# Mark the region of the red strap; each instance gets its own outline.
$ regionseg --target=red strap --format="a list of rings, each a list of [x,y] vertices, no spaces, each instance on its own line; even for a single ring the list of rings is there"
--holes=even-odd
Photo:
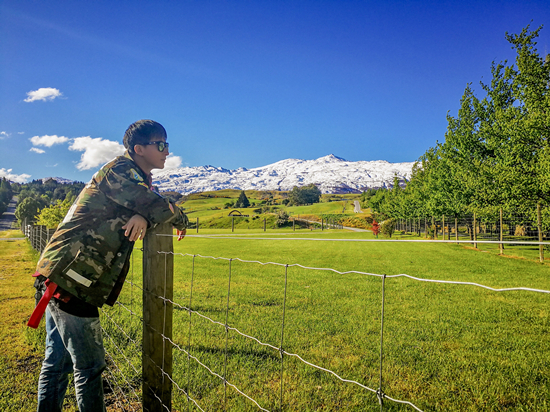
[[[48,304],[52,297],[58,285],[48,280],[46,282],[47,288],[45,292],[35,308],[27,324],[27,326],[35,329],[39,326],[40,322]]]

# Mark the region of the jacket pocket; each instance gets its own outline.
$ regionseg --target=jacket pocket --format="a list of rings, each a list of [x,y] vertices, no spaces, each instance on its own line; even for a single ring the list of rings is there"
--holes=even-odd
[[[96,282],[108,269],[107,265],[96,257],[92,257],[81,250],[79,250],[74,258],[62,272],[62,276],[69,282],[76,282],[79,286],[83,286],[87,288],[93,286]]]

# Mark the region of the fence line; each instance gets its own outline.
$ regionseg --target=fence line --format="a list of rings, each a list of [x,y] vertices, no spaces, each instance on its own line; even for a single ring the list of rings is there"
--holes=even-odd
[[[432,243],[471,244],[475,241],[469,240],[445,240],[423,239],[329,239],[305,237],[303,238],[295,238],[285,237],[279,238],[249,237],[234,235],[188,235],[188,237],[203,238],[218,238],[231,239],[254,240],[288,240],[315,241],[338,242],[353,242],[398,243]],[[477,240],[475,243],[482,244],[510,244],[533,245],[550,245],[550,241],[523,241],[519,242],[516,240],[490,241]],[[162,236],[177,237],[172,235],[159,235]]]

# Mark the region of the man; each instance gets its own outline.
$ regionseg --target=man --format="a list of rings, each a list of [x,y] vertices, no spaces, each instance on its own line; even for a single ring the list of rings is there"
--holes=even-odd
[[[55,412],[61,410],[68,382],[68,374],[73,372],[77,402],[80,412],[105,411],[101,373],[106,365],[98,308],[105,303],[112,306],[120,293],[129,267],[129,258],[135,241],[143,238],[148,227],[165,222],[171,223],[177,230],[179,241],[184,237],[188,221],[186,216],[177,206],[151,189],[151,169],[163,169],[168,153],[167,134],[163,126],[151,120],[141,120],[129,126],[124,136],[125,155],[117,157],[100,169],[82,191],[44,250],[38,263],[35,285],[39,291],[45,291],[28,324],[36,328],[45,309],[46,313],[46,349],[38,384],[38,412]]]

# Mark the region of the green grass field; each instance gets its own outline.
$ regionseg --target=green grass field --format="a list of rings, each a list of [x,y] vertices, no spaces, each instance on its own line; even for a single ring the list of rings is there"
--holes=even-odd
[[[518,411],[549,410],[550,345],[548,338],[548,294],[519,291],[495,292],[471,286],[419,282],[402,277],[386,279],[385,294],[383,390],[390,397],[411,402],[424,411]],[[377,243],[306,240],[311,237],[319,239],[362,239],[372,235],[337,232],[242,232],[242,239],[230,239],[225,231],[217,238],[189,237],[175,244],[177,253],[303,265],[311,267],[392,275],[404,273],[421,278],[479,283],[497,288],[526,287],[550,290],[549,266],[521,259],[509,259],[449,244],[423,243]],[[374,389],[379,387],[381,306],[381,278],[363,274],[323,271],[288,267],[283,349],[287,352],[299,355],[305,360]],[[198,316],[176,307],[174,318],[174,341],[218,374],[223,375],[227,352],[227,379],[269,411],[280,410],[281,392],[281,360],[279,352],[231,331],[226,338],[225,328]],[[228,325],[275,347],[281,344],[285,275],[285,267],[232,261]],[[283,357],[283,410],[295,411],[374,411],[380,408],[374,394],[356,385],[342,382],[330,374],[308,366],[291,355]],[[175,260],[175,301],[223,324],[226,316],[229,268],[229,261],[196,257],[193,271],[193,257],[176,255]],[[174,380],[205,410],[222,410],[224,402],[224,387],[219,380],[175,347],[174,352]],[[259,410],[254,404],[228,387],[227,410]],[[127,286],[121,299],[129,307],[139,308],[139,289]],[[187,401],[179,391],[175,389],[174,410],[187,410]],[[138,338],[140,326],[135,318],[124,320],[133,337]],[[408,406],[386,401],[384,411],[413,410]],[[134,282],[139,284],[140,260],[137,253],[134,257]],[[123,334],[118,334],[124,345],[133,346]],[[125,311],[113,309],[123,318]],[[110,327],[111,334],[117,335],[116,328]],[[191,302],[191,275],[194,279]]]
[[[237,209],[243,214],[252,216],[256,214],[253,210],[266,206],[265,203],[269,195],[272,195],[273,203],[267,206],[277,209],[284,209],[290,214],[296,216],[301,214],[306,215],[335,214],[333,213],[354,215],[354,209],[353,200],[358,200],[360,196],[356,194],[346,195],[322,195],[320,203],[304,206],[293,206],[287,207],[282,205],[283,196],[283,192],[277,192],[255,191],[251,190],[245,192],[250,202],[257,204],[248,208]],[[197,217],[201,221],[217,220],[223,217],[227,217],[228,213],[235,209],[231,208],[224,208],[225,204],[238,198],[240,191],[236,190],[223,190],[214,192],[207,192],[189,195],[186,201],[179,204],[185,211],[193,222]],[[262,220],[266,215],[261,215]],[[221,227],[219,220],[217,224]]]
[[[376,395],[354,384],[342,382],[329,373],[314,368],[289,355],[281,358],[279,352],[229,330],[227,337],[224,327],[180,308],[188,307],[219,323],[225,323],[228,297],[229,260],[194,257],[178,255],[187,254],[302,265],[310,267],[391,275],[404,274],[429,279],[474,282],[497,288],[522,287],[550,290],[549,266],[525,259],[512,259],[451,244],[423,243],[339,242],[372,238],[371,234],[340,231],[238,230],[233,233],[229,230],[200,230],[199,237],[192,230],[184,241],[175,242],[174,343],[174,379],[206,411],[224,410],[224,387],[222,382],[179,349],[189,349],[190,354],[222,376],[227,366],[227,379],[269,411],[280,411],[282,363],[282,406],[285,411],[380,411]],[[471,286],[420,282],[400,277],[385,280],[383,390],[389,397],[410,402],[425,411],[547,411],[550,405],[550,359],[548,294],[521,291],[495,292]],[[285,306],[285,267],[232,261],[228,325],[263,342],[279,348],[283,336],[283,350],[371,388],[378,389],[380,372],[381,278],[363,274],[313,270],[292,266],[288,268]],[[25,241],[11,241],[2,244],[0,282],[0,332],[3,344],[0,348],[0,411],[32,411],[36,405],[36,384],[43,347],[44,330],[32,331],[24,326],[34,304],[31,275],[37,258]],[[130,399],[141,392],[140,376],[141,354],[139,346],[142,323],[123,307],[104,308],[105,347],[118,364],[110,362],[111,386],[116,382],[126,390]],[[123,291],[121,302],[136,314],[141,312],[141,258],[138,243],[134,256],[128,284]],[[227,410],[246,411],[259,410],[251,401],[227,387]],[[185,396],[174,387],[173,411],[189,410]],[[385,411],[414,410],[408,406],[385,401]],[[118,410],[108,387],[109,411]],[[69,393],[66,410],[75,410],[74,399]],[[285,311],[284,336],[282,328],[283,307]],[[0,237],[15,236],[4,232]]]
[[[30,411],[36,409],[36,388],[39,368],[44,347],[37,347],[29,336],[25,324],[34,306],[34,292],[32,274],[35,270],[37,255],[24,239],[13,241],[1,241],[0,246],[0,343],[0,406],[0,410],[12,412],[19,411]],[[0,238],[21,237],[21,231],[10,231],[0,232]]]

